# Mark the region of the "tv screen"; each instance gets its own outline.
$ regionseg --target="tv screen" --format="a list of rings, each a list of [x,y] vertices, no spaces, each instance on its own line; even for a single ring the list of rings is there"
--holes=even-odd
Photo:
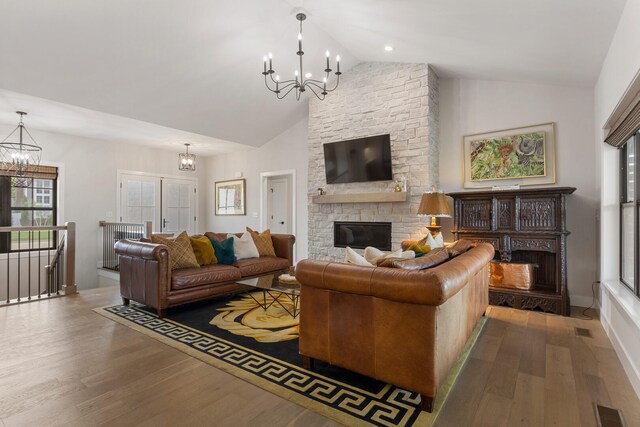
[[[375,181],[392,180],[390,140],[390,134],[381,135],[344,141],[324,144],[325,171],[327,184]]]

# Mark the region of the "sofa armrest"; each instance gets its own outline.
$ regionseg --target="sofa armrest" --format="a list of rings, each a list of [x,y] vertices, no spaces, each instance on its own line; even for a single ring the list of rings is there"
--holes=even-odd
[[[171,272],[168,246],[160,244],[155,244],[124,239],[117,242],[114,247],[116,253],[119,257],[120,289],[122,297],[136,301],[159,309],[164,308],[171,281]]]
[[[274,248],[275,253],[277,257],[288,259],[289,263],[289,267],[293,265],[294,251],[295,236],[288,234],[272,234],[271,236]]]

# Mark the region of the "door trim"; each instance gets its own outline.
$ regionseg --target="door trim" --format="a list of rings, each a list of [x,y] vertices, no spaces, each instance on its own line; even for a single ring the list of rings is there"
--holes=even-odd
[[[266,172],[260,172],[260,231],[264,230],[268,222],[267,219],[267,211],[266,207],[267,201],[267,179],[271,177],[287,176],[291,176],[292,195],[291,205],[292,203],[291,215],[292,233],[295,237],[297,230],[297,223],[296,208],[297,204],[296,181],[296,169],[285,170]],[[294,252],[294,263],[298,257]]]
[[[195,233],[199,232],[198,225],[200,221],[200,215],[198,215],[199,198],[198,183],[198,177],[189,177],[177,175],[164,174],[158,173],[127,170],[121,169],[117,169],[116,180],[116,214],[113,222],[120,222],[119,219],[122,215],[121,208],[121,191],[120,184],[122,179],[122,175],[133,175],[158,178],[160,181],[160,185],[163,178],[183,180],[193,182],[196,193],[194,200],[194,213],[196,217],[196,220],[194,224]],[[162,213],[161,215],[162,203],[161,199],[162,195],[162,189],[160,186],[160,200],[159,198],[160,208],[160,221],[162,221]],[[159,223],[153,225],[155,227],[160,225]]]

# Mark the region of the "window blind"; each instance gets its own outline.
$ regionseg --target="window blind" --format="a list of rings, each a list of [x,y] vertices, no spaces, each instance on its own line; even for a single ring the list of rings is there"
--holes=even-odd
[[[29,166],[24,176],[28,178],[43,179],[56,179],[58,175],[57,171],[57,167],[47,166]],[[15,170],[11,170],[7,168],[0,162],[0,176],[15,176]]]
[[[640,100],[632,109],[629,113],[620,123],[617,127],[613,129],[605,139],[605,143],[615,147],[619,148],[633,135],[640,129]]]

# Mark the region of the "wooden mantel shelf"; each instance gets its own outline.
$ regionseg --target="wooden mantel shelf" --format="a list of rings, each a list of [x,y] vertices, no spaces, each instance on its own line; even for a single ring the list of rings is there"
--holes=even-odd
[[[407,201],[407,192],[380,192],[378,193],[358,193],[336,194],[329,194],[313,196],[312,199],[313,203],[325,204],[330,203],[336,204],[343,203],[350,203],[401,202]]]

